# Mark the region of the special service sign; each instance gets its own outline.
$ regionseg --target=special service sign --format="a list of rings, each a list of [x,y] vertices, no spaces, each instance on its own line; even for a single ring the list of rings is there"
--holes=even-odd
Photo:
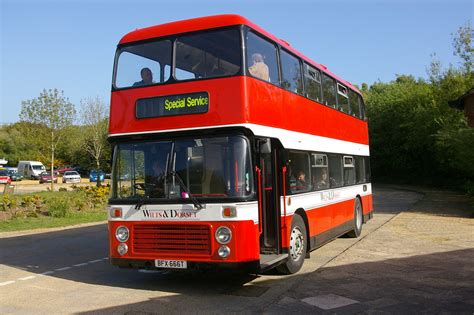
[[[189,114],[204,113],[208,112],[209,104],[209,96],[207,92],[198,92],[194,93],[176,95],[164,96],[137,100],[136,105],[136,118],[149,118],[167,116],[184,115]]]

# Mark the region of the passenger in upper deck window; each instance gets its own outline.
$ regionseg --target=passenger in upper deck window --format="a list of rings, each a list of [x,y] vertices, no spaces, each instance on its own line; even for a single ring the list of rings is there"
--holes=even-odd
[[[139,86],[143,86],[147,85],[154,84],[152,71],[148,68],[142,68],[140,73],[141,75],[142,80],[140,81],[135,82],[133,85],[135,87]]]
[[[270,81],[269,73],[269,69],[267,65],[264,63],[264,59],[262,55],[259,53],[253,53],[252,56],[253,65],[249,67],[249,71],[251,75],[258,78],[266,81]]]

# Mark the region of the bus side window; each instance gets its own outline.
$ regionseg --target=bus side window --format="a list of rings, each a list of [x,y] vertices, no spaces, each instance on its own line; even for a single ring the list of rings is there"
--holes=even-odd
[[[299,59],[295,57],[287,52],[281,49],[280,57],[281,61],[282,87],[289,91],[294,92],[299,94],[303,94],[303,86],[301,72],[301,65]]]
[[[356,180],[355,179],[355,173],[354,158],[351,156],[345,156],[343,157],[344,167],[344,185],[354,185]]]
[[[355,157],[355,161],[356,177],[356,183],[358,184],[365,183],[366,181],[366,174],[365,169],[364,158],[362,157]]]
[[[275,45],[259,36],[251,31],[248,31],[246,39],[246,60],[247,64],[246,67],[248,74],[259,79],[270,82],[276,85],[279,85],[279,79],[277,57],[277,51]]]
[[[289,171],[288,171],[290,191],[292,194],[304,192],[311,190],[311,184],[310,163],[309,154],[305,152],[292,151],[288,153],[289,163]]]
[[[311,173],[312,177],[311,178],[311,182],[314,190],[329,189],[329,179],[328,162],[327,155],[321,154],[311,153],[311,168],[312,166]]]
[[[331,154],[328,156],[329,160],[329,179],[331,188],[335,187],[339,187],[343,186],[343,173],[342,156],[340,155],[335,154]]]
[[[305,93],[307,97],[318,102],[321,102],[321,76],[319,70],[316,69],[305,63],[304,64],[304,77]]]
[[[338,109],[345,113],[351,114],[350,110],[347,88],[343,85],[339,83],[337,83],[337,97]]]
[[[360,118],[360,112],[359,97],[357,93],[352,90],[349,90],[349,98],[352,115],[358,118]]]
[[[360,106],[360,110],[361,110],[360,114],[360,118],[364,120],[366,119],[366,114],[365,105],[363,100],[361,96],[359,94],[358,99],[359,97]]]
[[[336,107],[336,83],[334,79],[323,73],[323,104],[334,108]]]

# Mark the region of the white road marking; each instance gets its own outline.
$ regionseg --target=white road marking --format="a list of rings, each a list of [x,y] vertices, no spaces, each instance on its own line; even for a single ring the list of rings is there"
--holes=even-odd
[[[47,271],[40,274],[41,275],[47,275],[52,274],[55,272],[53,271]]]
[[[80,267],[88,265],[90,263],[82,263],[73,265],[75,267]]]
[[[36,278],[36,276],[26,276],[28,277],[18,278],[18,280],[23,281],[24,281]]]
[[[3,286],[8,285],[16,282],[14,281],[8,281],[0,283],[0,286]]]
[[[321,295],[307,298],[301,300],[301,301],[325,310],[329,310],[349,305],[359,303],[359,301],[354,300],[341,296],[333,294],[329,294],[325,295]]]
[[[46,271],[37,275],[29,276],[16,279],[16,281],[10,281],[2,282],[1,281],[0,286],[4,286],[12,284],[16,282],[17,281],[25,281],[29,280],[34,279],[38,276],[44,276],[52,274],[56,272],[57,271],[65,271],[73,268],[74,267],[80,267],[95,263],[101,262],[110,259],[107,257],[103,257],[105,258],[98,259],[83,263],[76,264],[72,266],[68,266],[48,271]],[[39,266],[34,266],[37,267]]]

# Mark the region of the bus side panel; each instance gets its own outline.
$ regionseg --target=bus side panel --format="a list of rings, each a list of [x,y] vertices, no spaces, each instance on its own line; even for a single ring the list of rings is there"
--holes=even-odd
[[[304,97],[291,92],[285,91],[278,87],[251,77],[246,77],[248,90],[248,102],[250,118],[251,123],[290,130],[294,131],[352,142],[368,145],[368,127],[366,122],[343,113],[330,107],[321,105]]]
[[[366,196],[362,196],[362,200],[363,212],[365,214],[367,214],[373,211],[373,208],[372,195],[368,195]]]
[[[331,235],[340,234],[347,231],[347,227],[352,226],[353,217],[354,201],[356,199],[352,199],[334,204],[307,210],[306,215],[308,219],[309,229],[309,237],[315,237],[322,234],[327,235]],[[285,232],[282,228],[282,235],[287,235],[289,233],[293,216],[289,215],[284,220],[288,228]],[[282,247],[287,248],[289,247],[288,237],[282,237]],[[350,215],[348,209],[350,209]]]

